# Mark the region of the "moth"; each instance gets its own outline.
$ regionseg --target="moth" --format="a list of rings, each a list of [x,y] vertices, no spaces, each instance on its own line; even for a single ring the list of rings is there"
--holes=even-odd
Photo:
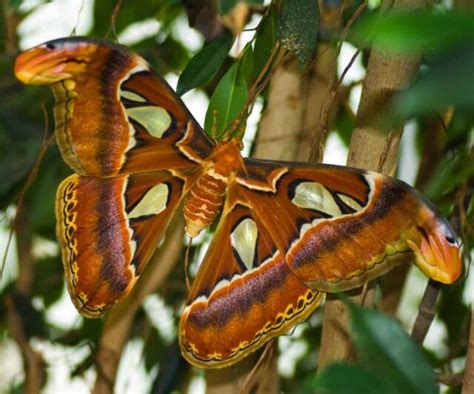
[[[54,40],[21,53],[16,60],[15,75],[26,84],[43,84],[52,86],[56,101],[54,110],[57,142],[64,160],[76,172],[59,185],[56,200],[57,234],[61,248],[67,286],[74,305],[85,317],[99,317],[130,292],[160,241],[173,214],[182,200],[186,234],[195,237],[221,214],[214,237],[195,279],[180,321],[179,340],[183,356],[192,364],[202,367],[223,367],[235,363],[268,341],[306,319],[322,301],[324,292],[342,291],[358,287],[383,274],[413,253],[418,268],[435,281],[451,284],[461,273],[461,259],[456,236],[447,221],[415,190],[399,180],[359,169],[327,165],[261,160],[241,157],[241,140],[229,137],[216,142],[206,135],[177,95],[143,58],[123,46],[96,39],[74,37]]]

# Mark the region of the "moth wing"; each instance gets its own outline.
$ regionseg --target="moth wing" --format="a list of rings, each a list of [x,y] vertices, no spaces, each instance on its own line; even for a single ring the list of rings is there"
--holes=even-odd
[[[416,265],[430,278],[445,283],[452,283],[461,273],[461,260],[456,237],[450,226],[431,204],[415,190],[401,181],[375,173],[352,168],[333,166],[275,162],[246,159],[246,170],[239,175],[237,181],[241,187],[238,192],[261,221],[280,251],[284,256],[290,270],[312,289],[323,291],[340,291],[358,287],[386,272],[399,263],[407,260],[402,257],[408,253],[414,253]]]
[[[323,295],[307,288],[291,271],[255,212],[243,203],[236,201],[229,189],[229,196],[216,232],[192,286],[187,305],[181,315],[179,336],[182,353],[189,362],[200,367],[224,367],[235,363],[260,347],[272,338],[284,333],[297,324],[305,320],[321,302]]]
[[[87,176],[106,177],[123,174],[178,168],[183,169],[195,167],[210,153],[214,144],[204,133],[175,92],[169,86],[140,56],[123,46],[100,40],[81,37],[69,37],[51,41],[21,53],[16,59],[15,72],[17,78],[27,84],[51,84],[56,100],[55,110],[56,136],[64,160],[76,173]]]
[[[185,185],[182,179],[165,174],[140,174],[103,179],[73,175],[65,179],[58,188],[56,200],[57,232],[62,252],[62,259],[69,291],[74,304],[82,315],[89,317],[98,317],[103,314],[130,291],[158,245],[172,216],[182,197]]]

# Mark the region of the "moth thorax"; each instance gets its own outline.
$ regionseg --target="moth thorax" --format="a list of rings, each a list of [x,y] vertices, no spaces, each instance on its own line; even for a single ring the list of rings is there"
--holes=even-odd
[[[227,187],[227,179],[211,170],[202,175],[191,189],[187,198],[184,206],[185,230],[187,235],[192,238],[196,237],[203,229],[213,222],[218,212],[224,201],[225,192]]]

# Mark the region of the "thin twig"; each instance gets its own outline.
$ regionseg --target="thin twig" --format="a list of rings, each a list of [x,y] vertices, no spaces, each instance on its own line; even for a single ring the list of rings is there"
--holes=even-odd
[[[117,0],[115,5],[111,16],[110,23],[106,36],[108,38],[112,32],[116,41],[117,39],[117,35],[115,26],[116,24],[116,20],[118,16],[119,15],[123,0]]]
[[[429,329],[435,314],[435,310],[436,302],[440,289],[441,284],[431,279],[430,279],[427,284],[419,309],[417,317],[411,335],[414,340],[421,345],[422,345]]]
[[[438,374],[437,379],[438,382],[451,387],[459,387],[463,385],[463,373],[460,373],[456,374]]]
[[[75,25],[72,31],[71,32],[70,36],[76,36],[77,32],[77,28],[80,22],[80,20],[84,7],[85,0],[82,0],[81,3],[80,8],[79,8],[77,17]]]
[[[240,390],[240,393],[243,394],[251,392],[252,385],[254,382],[257,373],[261,367],[264,361],[270,360],[272,356],[274,347],[274,340],[267,343],[257,362],[255,364],[252,369],[247,376]]]
[[[33,394],[40,393],[45,381],[45,364],[41,354],[33,349],[29,343],[29,339],[25,331],[26,323],[23,316],[18,310],[15,305],[14,297],[9,295],[4,298],[4,303],[6,311],[6,318],[10,335],[14,339],[20,350],[24,362],[25,374],[25,381],[23,390],[27,394]]]
[[[333,88],[327,96],[321,109],[320,116],[319,126],[314,135],[327,132],[326,128],[326,124],[329,111],[333,104],[335,96],[347,73],[360,53],[360,48],[353,55],[344,70],[336,84],[335,83],[337,72],[332,73],[332,79],[329,86],[334,86]],[[337,54],[339,55],[342,45],[346,38],[350,29],[355,21],[360,15],[366,6],[368,1],[366,0],[361,3],[344,28],[341,34],[337,49]],[[322,158],[323,145],[313,146],[310,153],[310,158],[314,158],[317,149],[319,157]],[[321,138],[321,144],[324,138]]]

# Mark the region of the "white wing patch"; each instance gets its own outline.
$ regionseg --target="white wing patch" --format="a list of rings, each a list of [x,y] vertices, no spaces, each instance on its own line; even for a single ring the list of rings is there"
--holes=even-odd
[[[250,270],[253,268],[253,264],[256,252],[256,248],[258,233],[257,225],[251,218],[246,218],[240,222],[231,233],[231,244],[234,250],[235,250],[247,269]]]
[[[291,200],[293,204],[301,208],[317,210],[326,213],[332,217],[341,216],[342,213],[331,194],[324,186],[317,182],[302,182],[296,187],[293,199]]]
[[[158,214],[166,208],[168,200],[169,191],[169,187],[166,183],[162,183],[153,187],[147,192],[136,206],[132,210],[127,216],[130,219],[138,218],[143,216],[154,215]]]
[[[348,206],[358,212],[359,210],[360,212],[363,208],[359,203],[352,198],[346,195],[339,193],[338,192],[338,197]]]
[[[144,97],[140,95],[130,91],[124,90],[120,90],[120,96],[129,100],[132,101],[144,103],[147,101]]]
[[[152,136],[157,138],[161,138],[168,129],[172,123],[172,119],[168,113],[164,108],[153,106],[139,106],[141,107],[127,108],[126,111],[127,115],[141,124]]]

